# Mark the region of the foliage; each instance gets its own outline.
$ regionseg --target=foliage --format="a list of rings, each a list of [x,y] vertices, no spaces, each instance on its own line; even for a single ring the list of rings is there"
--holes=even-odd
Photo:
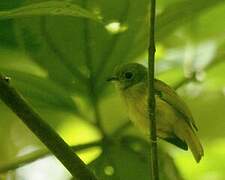
[[[112,72],[113,68],[118,64],[130,61],[138,61],[146,63],[146,53],[148,41],[147,32],[148,0],[115,0],[111,1],[99,0],[89,0],[55,1],[47,2],[40,0],[0,0],[0,19],[11,18],[0,21],[0,71],[11,77],[12,83],[49,123],[60,132],[63,126],[68,122],[72,124],[72,120],[81,128],[80,119],[87,124],[86,131],[96,129],[111,137],[113,131],[125,122],[126,117],[123,106],[112,88],[105,80]],[[200,134],[205,136],[204,141],[218,137],[224,138],[223,127],[219,124],[223,119],[224,99],[222,88],[224,88],[224,50],[225,38],[224,34],[225,24],[221,22],[225,17],[225,0],[206,1],[200,0],[193,1],[187,0],[157,0],[157,55],[157,76],[172,85],[195,73],[198,82],[190,83],[179,89],[179,93],[184,96],[186,101],[190,106],[200,130]],[[145,151],[145,156],[141,155],[128,146],[134,141],[130,136],[125,138],[128,143],[124,143],[124,138],[110,141],[103,141],[102,154],[92,159],[96,159],[88,165],[100,179],[127,179],[124,177],[137,177],[141,179],[147,179],[147,161],[145,164],[147,146],[143,144],[143,140],[139,139],[135,140],[137,147],[142,146]],[[4,118],[0,120],[0,126],[1,155],[0,164],[14,158],[23,148],[29,145],[40,147],[39,143],[17,122],[19,120],[1,105],[1,113]],[[182,179],[176,169],[172,168],[173,175],[169,176],[166,167],[172,167],[173,162],[163,156],[161,166],[166,168],[161,175],[171,179]],[[217,123],[216,127],[220,128],[220,132],[211,128],[211,120],[215,118]],[[61,4],[65,4],[63,11],[56,12],[56,8],[61,8]],[[38,5],[39,10],[29,11]],[[98,134],[96,138],[101,139],[103,135]],[[209,102],[213,103],[216,107],[211,107]],[[72,9],[65,5],[72,4]],[[74,132],[72,139],[77,139]],[[99,17],[104,18],[99,23]],[[162,148],[162,155],[164,152],[166,148]],[[41,9],[46,5],[47,9]],[[199,179],[204,176],[198,175]],[[13,135],[8,132],[13,131]],[[207,72],[204,71],[207,66]]]

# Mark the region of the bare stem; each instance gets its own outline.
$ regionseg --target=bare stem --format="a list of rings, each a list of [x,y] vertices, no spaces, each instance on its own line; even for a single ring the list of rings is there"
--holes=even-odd
[[[155,112],[155,100],[154,83],[155,55],[155,8],[156,4],[155,0],[150,0],[150,16],[149,39],[148,58],[148,96],[149,94],[148,99],[149,119],[149,128],[150,134],[151,154],[151,180],[159,180],[158,162],[157,145],[156,125]]]
[[[186,84],[187,84],[192,81],[196,80],[196,75],[194,72],[191,77],[184,78],[178,82],[178,83],[173,86],[174,89],[176,90],[185,85]]]
[[[106,134],[104,128],[102,124],[102,119],[100,114],[99,105],[99,101],[100,100],[96,99],[95,100],[93,103],[94,113],[96,126],[97,126],[103,136],[106,137]]]
[[[197,81],[196,76],[196,72],[192,72],[194,73],[189,77],[185,77],[172,87],[176,90],[185,85],[193,81]],[[223,59],[224,56],[219,55],[217,58],[207,65],[204,69],[204,71],[207,71],[211,69],[221,63],[224,62]]]
[[[0,167],[0,174],[3,173],[8,172],[6,171],[14,170],[18,168],[28,164],[37,160],[43,158],[47,156],[52,155],[47,149],[41,149],[43,150],[38,150],[31,153],[25,155],[16,159],[11,162],[5,164],[1,166]],[[71,146],[72,149],[77,152],[78,151],[86,150],[86,149],[98,146],[99,146],[103,143],[100,141],[94,141],[89,143],[77,145]]]
[[[81,180],[96,180],[95,176],[91,172],[84,163],[73,151],[69,146],[50,126],[40,117],[38,113],[34,111],[22,96],[12,87],[8,81],[6,81],[6,77],[0,74],[0,97],[5,104],[16,114],[33,133],[44,143],[47,147],[58,159],[76,179]]]

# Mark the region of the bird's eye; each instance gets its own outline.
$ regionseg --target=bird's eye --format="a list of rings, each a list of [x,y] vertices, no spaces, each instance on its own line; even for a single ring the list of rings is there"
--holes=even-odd
[[[125,74],[125,78],[128,79],[132,79],[133,75],[133,73],[131,72],[126,72]]]

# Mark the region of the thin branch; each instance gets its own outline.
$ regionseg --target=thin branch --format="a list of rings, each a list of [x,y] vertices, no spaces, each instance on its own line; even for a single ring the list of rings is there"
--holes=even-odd
[[[186,84],[187,84],[193,81],[197,81],[196,76],[196,72],[193,72],[191,76],[189,77],[185,77],[172,87],[176,90],[185,85]],[[225,61],[223,60],[222,55],[221,57],[217,57],[216,60],[214,60],[210,63],[204,68],[204,71],[207,71],[211,69],[217,65]]]
[[[185,85],[186,84],[187,84],[192,81],[196,80],[196,73],[193,73],[190,77],[184,78],[178,82],[178,83],[173,86],[174,89],[176,90]]]
[[[12,162],[10,162],[1,166],[0,169],[0,174],[3,173],[8,172],[6,171],[14,170],[18,168],[33,162],[39,159],[43,158],[47,156],[52,155],[47,149],[41,149],[43,150],[38,150],[34,152],[28,154],[21,157],[20,157]],[[72,149],[77,152],[78,151],[86,150],[86,149],[98,146],[101,146],[102,142],[100,141],[96,141],[94,142],[83,144],[71,146]]]
[[[73,151],[69,146],[44,120],[40,117],[38,113],[34,111],[21,95],[11,86],[9,82],[5,81],[6,77],[0,74],[0,97],[5,104],[16,114],[33,133],[39,138],[67,169],[76,179],[81,180],[96,180],[96,179],[92,172],[88,170],[87,166],[84,163]]]
[[[155,57],[155,12],[156,0],[150,0],[150,16],[149,39],[148,58],[148,96],[148,100],[149,120],[150,141],[151,147],[151,176],[151,180],[159,180],[158,160],[157,147],[157,141],[156,128],[155,109],[155,96],[154,85]]]
[[[104,137],[106,137],[106,133],[102,124],[102,118],[101,118],[99,106],[98,99],[96,98],[93,103],[94,112],[96,125]]]

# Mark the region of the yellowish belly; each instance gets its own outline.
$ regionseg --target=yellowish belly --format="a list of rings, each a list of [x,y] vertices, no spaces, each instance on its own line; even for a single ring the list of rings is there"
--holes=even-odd
[[[136,99],[136,100],[127,98],[126,102],[127,104],[129,117],[132,122],[140,129],[142,133],[147,134],[149,133],[149,120],[148,113],[147,98],[148,97],[144,96]],[[168,134],[172,133],[173,129],[173,125],[177,119],[176,114],[171,106],[169,105],[158,97],[156,95],[156,113],[157,131],[157,136],[163,138],[168,136]]]

